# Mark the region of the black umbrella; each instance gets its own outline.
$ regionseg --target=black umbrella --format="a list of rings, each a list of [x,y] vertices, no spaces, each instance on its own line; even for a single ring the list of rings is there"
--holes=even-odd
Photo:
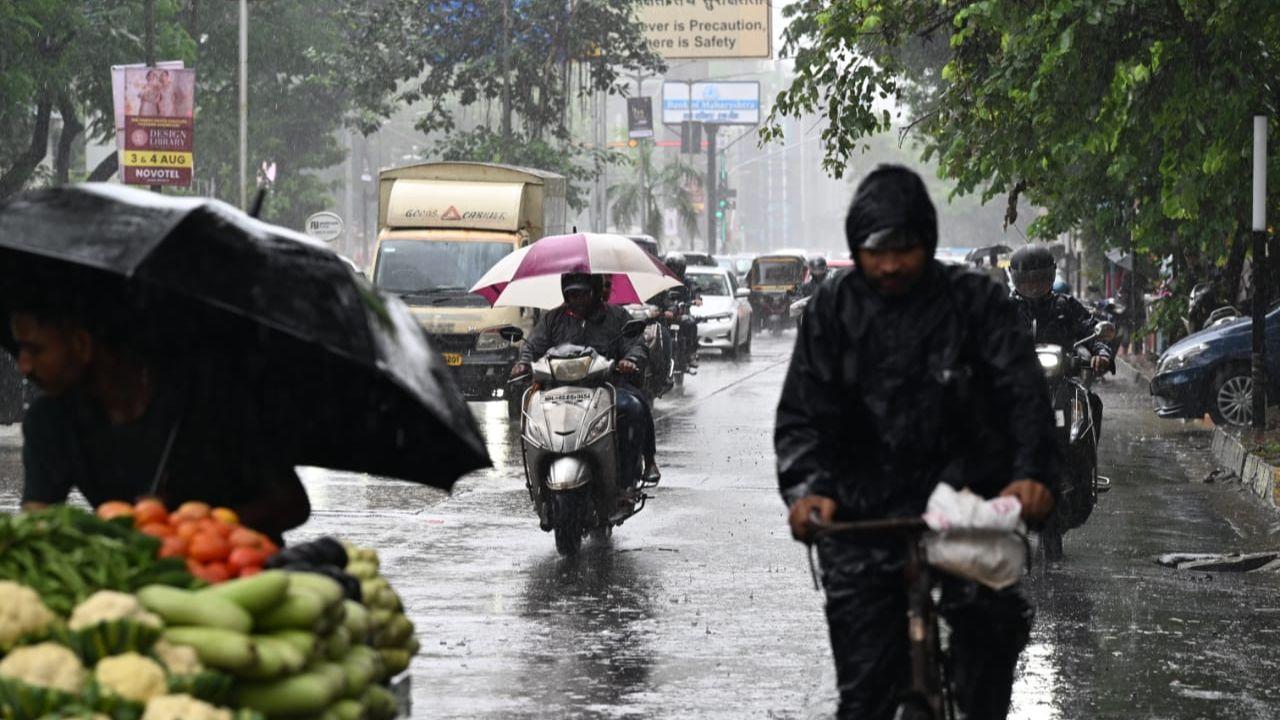
[[[263,395],[264,412],[288,441],[294,464],[320,466],[395,477],[449,489],[459,475],[490,464],[486,448],[475,421],[422,330],[400,300],[381,294],[331,250],[304,235],[255,220],[219,200],[165,196],[109,184],[87,184],[22,193],[0,204],[0,304],[34,281],[67,293],[114,287],[121,291],[92,302],[114,302],[135,315],[136,323],[171,346],[193,343],[238,367]]]

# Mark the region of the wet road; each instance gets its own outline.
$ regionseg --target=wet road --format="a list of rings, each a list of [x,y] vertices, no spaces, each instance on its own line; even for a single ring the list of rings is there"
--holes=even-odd
[[[500,403],[474,405],[493,450],[495,468],[464,479],[451,497],[413,485],[314,471],[305,476],[317,512],[297,539],[331,532],[380,549],[384,570],[403,594],[424,648],[412,667],[415,717],[452,718],[815,718],[829,716],[835,703],[820,595],[813,590],[803,551],[788,538],[774,484],[771,444],[772,416],[790,348],[789,336],[757,339],[753,356],[735,363],[708,357],[682,397],[662,400],[657,407],[660,454],[666,475],[649,506],[603,543],[587,541],[580,559],[561,560],[529,508],[516,437]],[[1280,517],[1264,510],[1233,485],[1206,485],[1209,434],[1200,426],[1155,420],[1144,389],[1113,382],[1101,390],[1108,406],[1101,466],[1115,484],[1086,527],[1067,536],[1065,564],[1036,570],[1026,587],[1039,607],[1038,623],[1020,669],[1012,718],[1280,718],[1279,578],[1274,575],[1191,574],[1155,566],[1151,556],[1172,551],[1258,550],[1276,546]],[[16,493],[12,455],[0,456],[0,504],[11,505]]]

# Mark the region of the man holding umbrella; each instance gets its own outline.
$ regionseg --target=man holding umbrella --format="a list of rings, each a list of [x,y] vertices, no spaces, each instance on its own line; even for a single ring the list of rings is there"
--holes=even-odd
[[[171,508],[192,500],[233,508],[243,523],[279,540],[284,532],[305,523],[311,512],[306,492],[282,451],[284,442],[262,425],[262,414],[254,399],[211,366],[185,362],[170,354],[163,363],[152,359],[162,354],[143,351],[113,314],[30,295],[10,299],[9,321],[20,371],[45,393],[33,403],[24,420],[24,510],[64,502],[74,487],[93,505],[154,495]]]
[[[625,380],[616,384],[617,398],[616,407],[622,439],[619,455],[623,468],[635,468],[636,451],[642,450],[645,457],[643,480],[656,483],[661,477],[656,460],[655,433],[650,409],[639,392],[629,385],[625,378],[637,376],[647,361],[647,350],[641,337],[627,338],[622,335],[623,326],[631,320],[630,314],[621,307],[605,303],[604,276],[598,274],[568,273],[561,277],[561,288],[565,303],[545,314],[521,348],[520,361],[512,368],[512,378],[529,373],[532,362],[557,345],[574,344],[593,348],[603,356],[617,360],[616,370]]]

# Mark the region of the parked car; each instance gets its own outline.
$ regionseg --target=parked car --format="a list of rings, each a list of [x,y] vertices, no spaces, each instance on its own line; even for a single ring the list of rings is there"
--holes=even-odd
[[[704,267],[717,268],[718,264],[712,256],[704,252],[688,251],[680,251],[684,257],[688,267]]]
[[[752,309],[748,300],[750,292],[745,288],[740,288],[733,274],[721,268],[692,266],[687,269],[686,280],[702,300],[702,304],[694,306],[692,313],[698,319],[699,349],[721,349],[726,356],[735,357],[740,353],[749,353],[751,349]]]
[[[719,266],[734,275],[739,285],[745,285],[746,277],[750,270],[755,254],[747,253],[739,253],[731,255],[718,255],[714,257]]]
[[[1216,424],[1246,426],[1252,421],[1252,378],[1251,373],[1252,321],[1247,317],[1238,317],[1187,337],[1171,346],[1159,359],[1157,371],[1150,384],[1150,393],[1154,396],[1157,416],[1164,418],[1200,418],[1208,411]],[[1273,307],[1266,317],[1268,384],[1273,388],[1280,379],[1280,304]]]
[[[627,235],[627,237],[647,251],[651,255],[658,258],[662,257],[660,246],[657,240],[651,236],[646,234],[639,234],[637,235]]]

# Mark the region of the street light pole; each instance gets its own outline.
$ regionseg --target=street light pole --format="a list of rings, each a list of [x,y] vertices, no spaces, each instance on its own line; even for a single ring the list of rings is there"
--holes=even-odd
[[[1254,130],[1252,204],[1252,281],[1253,287],[1252,328],[1252,398],[1253,426],[1255,430],[1261,431],[1266,429],[1267,376],[1266,367],[1266,317],[1268,293],[1267,282],[1266,182],[1267,164],[1267,116],[1258,115],[1253,118]]]
[[[708,254],[715,254],[717,250],[717,221],[719,184],[717,162],[717,138],[719,125],[712,123],[705,123],[704,127],[707,137],[707,170],[706,179],[704,184],[707,209],[707,240]]]
[[[239,145],[240,205],[241,209],[247,209],[247,169],[248,165],[247,152],[247,120],[248,70],[248,9],[247,0],[239,0]]]

